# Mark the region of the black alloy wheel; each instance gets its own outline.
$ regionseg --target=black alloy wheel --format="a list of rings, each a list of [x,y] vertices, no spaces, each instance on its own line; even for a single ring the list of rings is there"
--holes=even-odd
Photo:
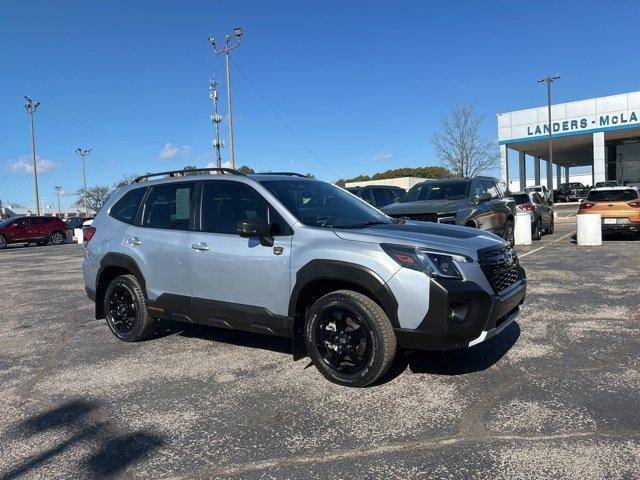
[[[339,290],[327,294],[316,301],[307,312],[304,330],[304,338],[307,351],[316,367],[325,378],[340,385],[355,387],[364,387],[373,383],[385,374],[395,357],[397,342],[391,322],[381,306],[364,294],[348,290]]]
[[[113,334],[121,340],[131,342],[142,340],[149,337],[153,332],[157,323],[157,319],[150,317],[147,310],[145,297],[141,287],[134,275],[120,275],[111,281],[104,295],[104,310],[107,323]]]
[[[330,367],[338,372],[352,375],[363,370],[371,354],[371,346],[367,341],[367,327],[365,322],[360,318],[358,314],[341,306],[334,306],[324,311],[316,326],[316,346],[323,359]]]
[[[106,313],[108,320],[118,334],[125,335],[131,332],[135,326],[138,318],[138,314],[134,298],[133,292],[128,288],[126,284],[119,284],[112,289],[108,299],[108,309]]]
[[[7,241],[5,237],[1,235],[0,236],[0,250],[5,248],[7,245]]]

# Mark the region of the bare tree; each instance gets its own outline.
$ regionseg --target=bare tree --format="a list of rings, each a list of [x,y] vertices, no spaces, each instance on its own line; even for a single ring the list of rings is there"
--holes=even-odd
[[[111,189],[107,186],[101,185],[87,188],[87,205],[90,210],[97,213],[107,199]],[[84,189],[82,187],[76,191],[75,195],[79,197],[75,204],[75,205],[79,207],[83,206]]]
[[[498,166],[500,156],[495,144],[479,135],[479,128],[484,118],[474,115],[474,105],[470,104],[455,106],[449,116],[442,117],[442,131],[433,134],[431,140],[444,167],[451,171],[454,177],[473,177]]]

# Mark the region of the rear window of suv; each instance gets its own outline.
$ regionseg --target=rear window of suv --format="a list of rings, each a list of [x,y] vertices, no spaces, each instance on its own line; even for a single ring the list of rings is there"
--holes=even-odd
[[[521,205],[527,203],[531,203],[531,198],[530,200],[529,195],[523,194],[513,194],[512,197],[515,201],[516,205]]]
[[[140,204],[147,188],[138,188],[128,192],[119,200],[116,203],[110,210],[109,214],[113,217],[121,221],[130,224],[134,224]]]
[[[619,189],[613,190],[591,190],[586,199],[587,201],[596,202],[617,202],[630,201],[638,199],[638,192],[634,189]]]

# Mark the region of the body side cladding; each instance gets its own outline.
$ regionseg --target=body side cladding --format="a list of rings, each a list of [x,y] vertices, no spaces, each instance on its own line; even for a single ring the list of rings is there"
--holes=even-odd
[[[369,296],[380,305],[388,316],[393,328],[399,328],[398,311],[398,304],[388,285],[379,275],[372,270],[361,265],[337,260],[312,260],[298,270],[289,303],[288,317],[293,319],[292,337],[294,361],[306,355],[302,332],[304,327],[305,313],[302,309],[303,306],[309,306],[307,300],[315,300],[329,291],[344,288],[353,288]],[[317,292],[313,289],[314,284],[320,287]],[[330,288],[331,282],[335,282],[336,288]]]

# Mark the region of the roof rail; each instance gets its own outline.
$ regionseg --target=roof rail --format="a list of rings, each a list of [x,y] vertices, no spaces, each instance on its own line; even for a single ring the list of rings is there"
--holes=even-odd
[[[311,178],[306,175],[301,174],[296,172],[260,172],[262,173],[258,173],[258,175],[276,175],[295,176],[305,178]]]
[[[213,171],[228,174],[245,176],[242,173],[234,169],[228,168],[219,168],[213,167],[211,168],[205,168],[185,169],[168,171],[148,174],[140,176],[134,179],[132,183],[139,183],[143,181],[148,181],[152,177],[163,176],[167,176],[171,178],[178,176],[182,176],[188,173],[201,173],[207,172],[209,173]]]

